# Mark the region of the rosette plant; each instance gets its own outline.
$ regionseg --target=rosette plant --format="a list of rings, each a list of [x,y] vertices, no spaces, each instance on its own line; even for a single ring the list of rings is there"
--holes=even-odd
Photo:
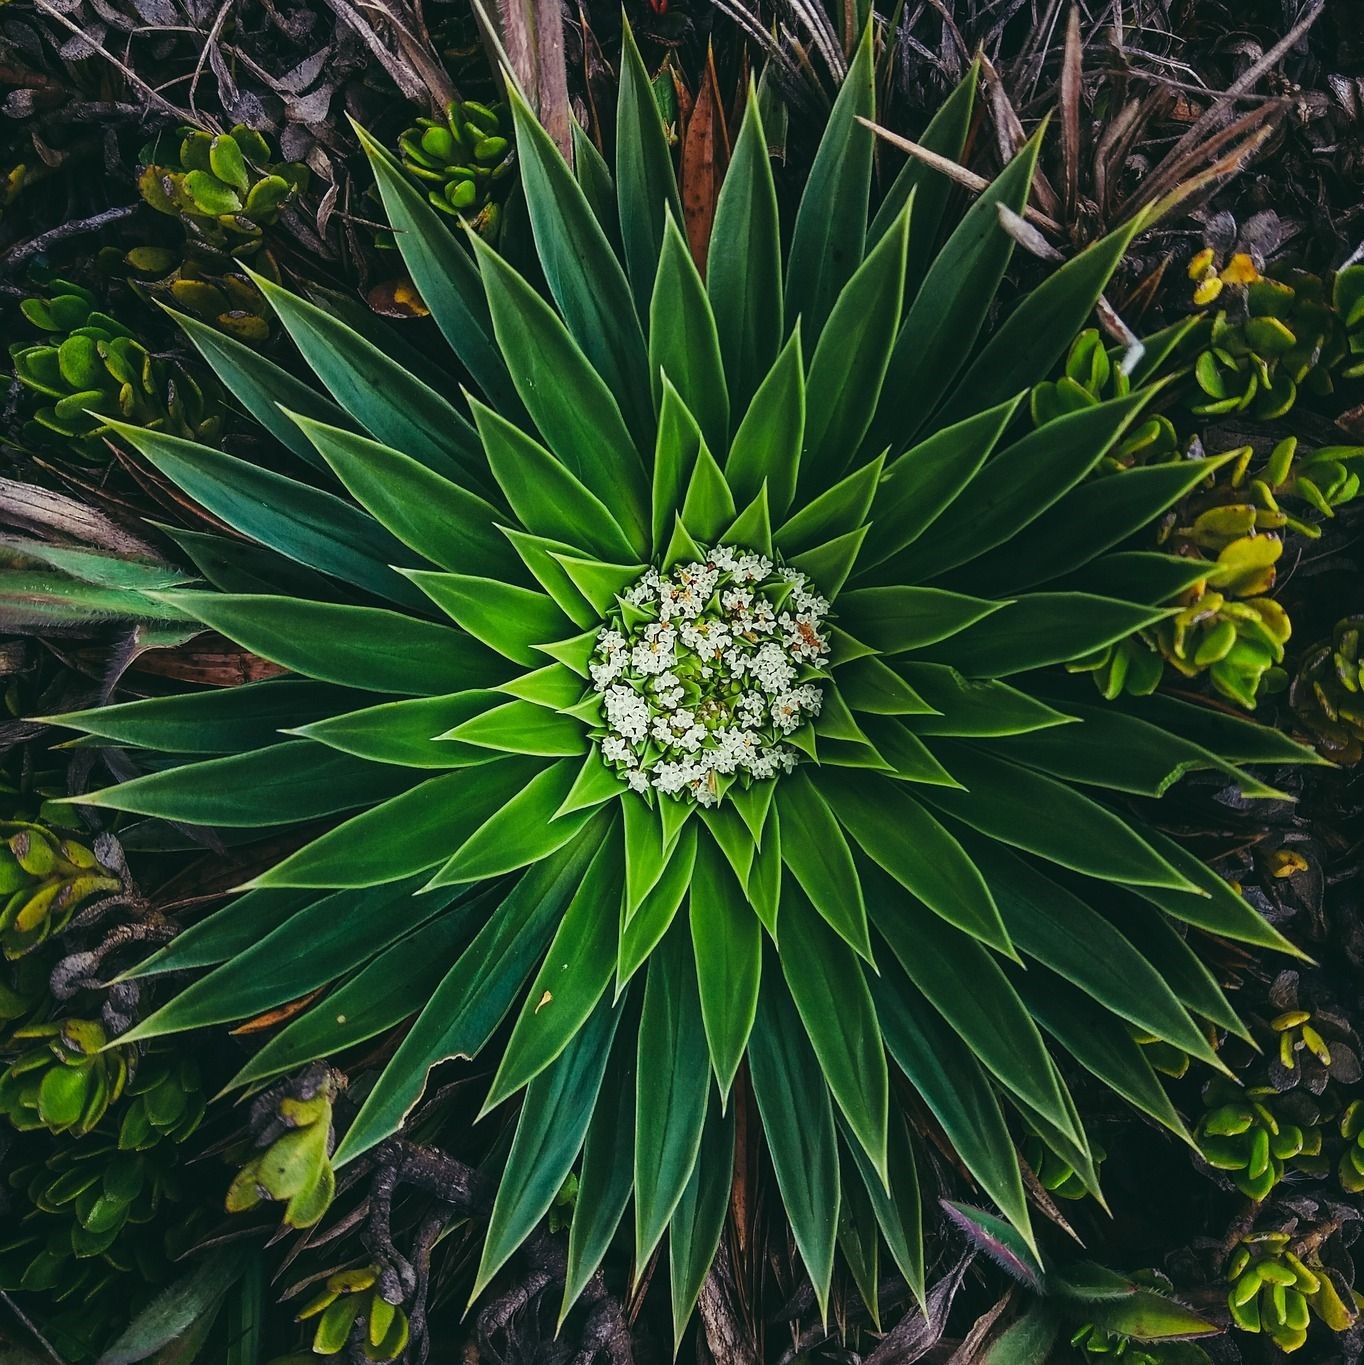
[[[288,473],[131,426],[122,434],[163,475],[251,543],[199,536],[189,543],[206,584],[138,596],[276,663],[284,676],[229,690],[124,703],[64,718],[97,739],[148,753],[145,774],[80,799],[105,809],[294,839],[297,848],[131,973],[201,972],[124,1040],[238,1020],[326,987],[255,1055],[236,1080],[251,1086],[413,1020],[339,1139],[339,1167],[399,1128],[437,1063],[498,1047],[484,1112],[520,1100],[473,1292],[487,1285],[577,1171],[565,1305],[572,1303],[632,1209],[636,1265],[667,1237],[676,1325],[685,1325],[719,1239],[729,1196],[735,1108],[754,1104],[795,1241],[823,1304],[840,1236],[854,1275],[873,1287],[879,1245],[922,1287],[919,1195],[900,1085],[921,1095],[985,1192],[1032,1242],[1009,1112],[1095,1188],[1092,1154],[1052,1049],[1056,1045],[1164,1125],[1184,1131],[1133,1037],[1134,1029],[1216,1064],[1199,1021],[1240,1025],[1180,931],[1187,924],[1258,945],[1287,946],[1226,884],[1135,812],[1189,768],[1214,768],[1253,797],[1270,791],[1238,765],[1313,756],[1254,723],[1164,697],[1101,701],[1059,667],[1160,620],[1198,567],[1118,547],[1213,469],[1212,460],[1089,477],[1147,403],[1169,337],[1152,341],[1132,393],[1031,427],[1025,399],[1081,330],[1138,223],[1092,245],[986,328],[1013,249],[999,210],[1024,211],[1038,138],[957,218],[948,183],[911,164],[871,209],[873,72],[870,36],[854,59],[791,221],[783,227],[757,99],[750,93],[704,254],[684,237],[677,181],[642,61],[626,42],[613,172],[581,137],[574,171],[517,96],[510,98],[535,257],[515,265],[475,235],[462,241],[381,146],[364,138],[403,260],[459,364],[405,367],[346,321],[265,280],[260,286],[318,380],[316,388],[190,318],[182,323],[233,394],[298,460]],[[961,155],[975,79],[954,94],[926,135],[930,147]]]

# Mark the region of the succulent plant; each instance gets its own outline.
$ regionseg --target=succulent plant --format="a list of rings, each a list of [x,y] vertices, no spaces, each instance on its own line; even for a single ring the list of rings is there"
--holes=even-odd
[[[105,1050],[109,1039],[103,1023],[94,1019],[68,1018],[25,1025],[10,1032],[8,1043],[21,1045],[21,1050],[0,1075],[0,1112],[20,1131],[42,1128],[54,1133],[91,1133],[123,1092],[129,1077],[129,1053],[123,1046]]]
[[[441,212],[465,219],[484,238],[495,240],[501,212],[500,195],[509,184],[515,160],[509,112],[503,104],[489,105],[470,100],[450,103],[444,119],[421,118],[397,139],[403,167],[426,188],[429,202]]]
[[[405,265],[475,387],[470,416],[334,315],[268,282],[260,287],[330,398],[191,319],[184,323],[248,410],[348,497],[187,441],[125,427],[130,443],[199,504],[260,546],[276,589],[153,594],[296,676],[227,691],[127,702],[65,719],[121,748],[200,753],[79,800],[198,825],[297,829],[301,846],[130,974],[212,967],[126,1034],[135,1041],[252,1016],[340,981],[289,1021],[236,1079],[256,1084],[417,1017],[361,1101],[332,1161],[340,1167],[396,1130],[440,1061],[479,1054],[511,1016],[485,1108],[523,1096],[474,1286],[480,1293],[542,1218],[584,1149],[569,1245],[567,1304],[593,1273],[633,1191],[638,1265],[669,1235],[676,1330],[687,1322],[720,1234],[732,1171],[732,1084],[744,1060],[787,1216],[821,1303],[832,1280],[841,1181],[870,1200],[897,1266],[923,1287],[910,1135],[888,1102],[890,1065],[903,1069],[989,1196],[1030,1239],[1027,1204],[1000,1096],[1093,1186],[1093,1152],[1038,1024],[1162,1124],[1181,1125],[1127,1030],[1130,1024],[1217,1065],[1195,1014],[1240,1027],[1220,991],[1174,986],[1152,959],[1191,954],[1173,920],[1281,951],[1289,946],[1231,887],[1124,805],[1124,793],[1157,797],[1188,767],[1212,766],[1254,798],[1274,794],[1238,764],[1317,761],[1312,752],[1243,719],[1164,698],[1095,706],[1059,667],[1167,616],[1168,559],[1114,550],[1208,475],[1197,460],[1152,483],[1142,507],[1112,502],[1119,478],[1086,479],[1145,408],[1141,392],[1029,427],[1022,404],[1083,326],[1140,221],[1086,249],[985,331],[1013,247],[998,208],[1023,209],[1039,141],[1035,137],[956,223],[943,224],[925,167],[908,165],[867,228],[874,106],[870,33],[850,65],[785,249],[758,101],[750,96],[719,200],[703,280],[685,238],[667,140],[640,58],[627,40],[617,134],[618,257],[571,168],[515,95],[516,151],[547,295],[475,235],[471,256],[395,159],[364,137]],[[274,1137],[234,1185],[233,1204],[281,1197],[296,1224],[316,1216],[329,1173],[324,1106],[304,1102],[307,1124]],[[906,243],[917,188],[925,191],[914,232],[945,244],[906,281]],[[959,156],[975,88],[968,81],[940,116]]]
[[[313,1226],[327,1210],[335,1192],[335,1177],[331,1159],[333,1143],[332,1102],[336,1093],[336,1081],[327,1069],[315,1069],[294,1092],[267,1096],[265,1105],[259,1100],[252,1119],[265,1121],[254,1152],[240,1168],[227,1193],[226,1206],[229,1212],[243,1212],[267,1201],[284,1202],[284,1223],[298,1228]]]
[[[278,281],[278,270],[268,246],[267,231],[277,220],[283,207],[308,185],[309,173],[303,164],[278,160],[263,135],[241,124],[226,133],[215,135],[193,128],[182,129],[173,148],[166,137],[144,150],[145,165],[138,182],[143,200],[160,213],[178,219],[185,229],[184,241],[173,246],[147,245],[133,248],[124,258],[138,285],[159,300],[203,320],[245,343],[264,342],[271,333],[267,310],[245,267],[249,263],[257,274]]]
[[[408,1341],[409,1327],[407,1316],[400,1304],[391,1303],[381,1292],[379,1266],[370,1266],[337,1272],[328,1277],[323,1286],[296,1316],[299,1322],[317,1319],[310,1354],[299,1359],[339,1355],[354,1341],[362,1359],[378,1362],[394,1361],[405,1350]]]
[[[27,433],[34,442],[57,443],[83,458],[98,458],[112,419],[199,440],[215,441],[223,420],[217,387],[203,368],[157,357],[120,320],[99,309],[97,295],[82,286],[63,280],[53,280],[45,297],[28,297],[19,305],[26,319],[46,335],[39,341],[11,343],[10,352],[15,378],[44,404],[34,411]]]
[[[1075,1200],[1086,1197],[1090,1191],[1084,1179],[1064,1157],[1049,1147],[1041,1137],[1031,1134],[1024,1138],[1021,1148],[1023,1157],[1048,1193],[1064,1199]],[[1096,1171],[1106,1156],[1102,1148],[1092,1142],[1091,1147],[1094,1167]]]
[[[1231,1285],[1227,1300],[1234,1325],[1242,1331],[1268,1334],[1280,1350],[1290,1353],[1305,1345],[1313,1316],[1337,1333],[1349,1329],[1359,1310],[1343,1297],[1330,1272],[1297,1256],[1289,1232],[1255,1232],[1243,1238],[1233,1251],[1226,1267],[1226,1278]]]
[[[1302,1126],[1275,1112],[1275,1091],[1266,1085],[1241,1088],[1219,1077],[1207,1083],[1204,1094],[1206,1111],[1194,1134],[1200,1151],[1210,1165],[1226,1173],[1241,1192],[1254,1200],[1264,1200],[1290,1165],[1308,1165],[1322,1153],[1323,1133],[1319,1126]]]
[[[94,895],[117,892],[122,886],[117,875],[101,864],[93,852],[73,836],[37,824],[0,822],[0,895],[5,898],[0,910],[0,944],[6,958],[15,959],[46,941],[52,934],[61,932],[78,909]]]
[[[1212,248],[1204,248],[1189,263],[1189,277],[1196,282],[1194,302],[1201,306],[1215,301],[1223,305],[1211,319],[1203,345],[1193,366],[1201,400],[1190,405],[1192,413],[1205,417],[1243,411],[1262,421],[1281,417],[1294,405],[1300,386],[1317,395],[1332,393],[1336,377],[1355,377],[1364,370],[1357,353],[1361,316],[1359,298],[1364,282],[1364,267],[1352,266],[1338,273],[1331,287],[1314,275],[1292,270],[1279,279],[1263,275],[1247,253],[1236,252],[1219,272]]]
[[[1341,764],[1356,764],[1364,753],[1364,651],[1360,650],[1364,634],[1364,616],[1354,615],[1343,618],[1335,625],[1331,640],[1312,649],[1303,660],[1289,690],[1289,703],[1292,711],[1325,756]]]

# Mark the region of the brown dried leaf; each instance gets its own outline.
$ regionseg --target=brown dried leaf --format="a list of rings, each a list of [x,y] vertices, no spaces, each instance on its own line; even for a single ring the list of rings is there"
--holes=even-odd
[[[693,107],[687,120],[681,155],[680,192],[687,236],[698,269],[704,272],[719,190],[729,158],[729,145],[712,49],[708,54],[706,69]]]

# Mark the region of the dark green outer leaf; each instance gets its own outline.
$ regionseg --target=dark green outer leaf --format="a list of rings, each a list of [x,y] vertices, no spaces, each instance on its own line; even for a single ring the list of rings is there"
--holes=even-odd
[[[927,911],[882,874],[875,873],[867,883],[872,919],[914,984],[1004,1087],[1018,1095],[1072,1137],[1076,1137],[1054,1066],[1038,1030],[989,951]]]
[[[937,576],[998,546],[1003,546],[1090,472],[1149,400],[1149,390],[1072,412],[1027,434],[994,456],[974,477],[951,508],[892,562],[906,583]]]
[[[924,277],[936,249],[943,218],[955,185],[949,178],[915,157],[909,157],[887,192],[868,230],[867,245],[869,250],[887,232],[902,207],[913,196],[912,230],[906,275],[906,303],[911,301]],[[979,76],[979,59],[935,113],[918,144],[951,160],[961,162],[970,128]]]
[[[748,1054],[754,1092],[787,1218],[824,1316],[832,1272],[840,1199],[836,1137],[832,1108],[820,1067],[784,986],[771,971],[761,995]]]
[[[443,1060],[477,1055],[512,1005],[569,900],[575,895],[610,826],[600,819],[576,841],[526,872],[445,976],[375,1084],[337,1150],[333,1164],[340,1165],[396,1132],[423,1092],[430,1069]]]
[[[576,118],[571,116],[570,130],[573,174],[598,224],[614,251],[621,252],[616,187],[605,159],[589,135]]]
[[[469,492],[405,454],[365,438],[300,416],[297,422],[353,497],[398,541],[440,568],[468,574],[505,575],[509,566],[505,539],[494,524],[502,518],[497,508],[478,495]],[[406,556],[402,562],[415,563]]]
[[[1011,421],[1021,399],[1016,398],[929,436],[889,464],[872,507],[878,533],[863,553],[858,576],[877,583],[885,581],[886,570],[871,571],[914,541],[952,504],[986,460]],[[898,581],[892,571],[890,581]]]
[[[394,602],[425,612],[425,605],[390,565],[413,565],[419,562],[410,551],[364,512],[329,494],[198,444],[142,428],[115,424],[115,428],[149,461],[201,505],[235,529],[287,557]]]
[[[459,910],[436,916],[385,950],[315,1006],[290,1021],[264,1044],[229,1082],[228,1089],[271,1079],[315,1060],[336,1055],[348,1047],[370,1039],[412,1016],[440,983],[450,963],[469,936],[469,922],[490,897],[483,896],[467,915]]]
[[[600,1098],[587,1131],[570,1233],[564,1291],[559,1317],[560,1325],[603,1259],[621,1221],[632,1191],[632,1147],[635,1100],[635,1039],[628,1028],[617,1033]]]
[[[683,828],[674,841],[663,874],[632,918],[626,921],[624,902],[621,908],[621,924],[618,937],[616,991],[617,997],[640,965],[644,962],[667,931],[688,893],[697,850],[697,826],[693,821]]]
[[[827,1084],[858,1143],[867,1154],[882,1181],[888,1182],[887,1152],[888,1082],[884,1046],[862,965],[797,888],[788,882],[782,890],[780,966]]]
[[[1036,966],[1029,971],[1013,973],[1011,979],[1034,1017],[1077,1061],[1129,1102],[1185,1140],[1191,1140],[1164,1087],[1125,1025],[1115,1020],[1112,1014],[1054,974]]]
[[[248,650],[307,677],[378,692],[419,696],[443,695],[493,685],[508,675],[512,668],[481,644],[447,627],[377,608],[334,605],[266,595],[239,595],[180,591],[166,596],[180,609]]]
[[[709,1107],[700,1153],[669,1227],[669,1272],[674,1330],[675,1353],[696,1304],[703,1283],[714,1262],[729,1205],[734,1159],[734,1114],[712,1101]]]
[[[693,957],[686,925],[676,922],[650,957],[638,1039],[634,1165],[636,1265],[646,1265],[670,1220],[698,1159],[710,1088],[709,1058]]]
[[[413,884],[406,882],[369,891],[351,901],[343,918],[336,915],[337,906],[327,897],[289,917],[275,929],[191,984],[124,1035],[131,1041],[244,1019],[294,999],[341,976],[433,916],[446,911],[452,898],[415,898]]]
[[[866,257],[836,299],[814,351],[807,380],[807,415],[804,450],[801,459],[801,485],[811,493],[831,486],[852,465],[875,412],[881,394],[899,321],[910,221],[909,205],[892,229]]]
[[[1079,898],[1019,858],[987,840],[968,840],[968,847],[989,880],[1008,929],[1019,948],[1071,982],[1108,1009],[1141,1029],[1207,1061],[1212,1057],[1207,1041],[1159,974],[1125,936]]]
[[[451,404],[335,316],[259,276],[252,276],[315,373],[343,409],[383,444],[408,453],[442,474],[480,487],[486,484],[481,450],[472,426]]]
[[[356,694],[356,709],[333,708],[333,713],[319,721],[294,727],[291,732],[364,759],[427,769],[464,768],[489,761],[495,756],[484,749],[442,738],[454,726],[493,707],[504,698],[500,692],[476,690],[445,697],[411,698],[365,706],[365,694]]]
[[[644,338],[625,274],[573,174],[544,129],[513,88],[508,94],[516,127],[517,154],[522,186],[534,234],[540,264],[570,333],[620,404],[627,425],[640,445],[652,437],[652,413],[639,405],[649,390]]]
[[[742,124],[717,201],[707,260],[707,289],[716,322],[733,418],[746,411],[750,400],[777,356],[783,334],[781,241],[775,186],[756,95],[750,83]],[[735,489],[741,503],[755,494],[757,488]]]
[[[946,640],[942,650],[950,655],[956,646],[956,637],[1010,604],[976,598],[936,588],[886,586],[856,589],[841,596],[838,610],[845,627],[883,653],[894,654],[920,650]]]
[[[1124,698],[1124,708],[1172,732],[1183,735],[1237,763],[1328,764],[1315,751],[1268,725],[1217,707],[1190,703],[1160,694],[1142,698]]]
[[[1013,955],[1012,945],[986,881],[956,839],[912,797],[895,783],[873,778],[821,772],[818,785],[827,793],[831,809],[862,850],[928,907],[952,925],[1009,955]]]
[[[599,1092],[621,1011],[604,998],[550,1070],[533,1082],[526,1095],[507,1164],[501,1176],[471,1301],[478,1295],[549,1209],[581,1148]]]
[[[997,205],[1003,204],[1020,214],[1025,206],[1042,136],[1040,129],[973,203],[934,260],[904,320],[892,356],[888,385],[866,446],[874,451],[890,447],[892,458],[907,446],[964,364],[986,320],[987,312],[1012,255],[1013,240],[999,223]]]
[[[1170,611],[1079,592],[1030,593],[1003,605],[1003,610],[967,628],[943,643],[926,647],[918,654],[924,661],[950,664],[968,678],[996,679],[1081,658],[1168,616]]]
[[[872,25],[867,25],[844,80],[802,193],[788,255],[785,316],[793,327],[798,317],[806,339],[813,346],[845,285],[863,259],[874,145],[874,133],[857,119],[875,117],[872,52]]]
[[[711,451],[726,450],[729,431],[729,405],[715,319],[701,278],[675,218],[669,215],[662,231],[661,253],[649,303],[649,361],[655,408],[662,412],[664,375],[671,383],[697,421]]]
[[[327,577],[256,543],[238,538],[192,531],[184,528],[159,527],[180,548],[206,581],[221,592],[276,595],[323,601],[334,600],[349,593],[346,588]]]
[[[201,321],[169,308],[163,309],[180,326],[234,398],[283,445],[301,459],[325,473],[325,464],[285,410],[305,415],[333,426],[345,426],[348,420],[344,411],[330,400],[248,346]]]
[[[485,1113],[530,1082],[557,1058],[594,1010],[611,976],[617,924],[616,917],[623,881],[623,845],[614,821],[569,903],[512,1030],[484,1106]]]
[[[889,1191],[885,1188],[859,1144],[850,1141],[847,1145],[856,1165],[876,1219],[897,1267],[904,1276],[921,1307],[924,1303],[925,1293],[924,1284],[925,1272],[920,1190],[909,1133],[904,1116],[897,1107],[890,1115],[888,1134]],[[843,1187],[846,1194],[849,1183],[845,1180]]]
[[[949,665],[898,660],[895,667],[939,714],[917,714],[905,721],[916,733],[989,737],[1024,733],[1073,723],[1068,715],[1007,684],[993,680],[968,679]]]
[[[496,344],[481,279],[471,256],[452,233],[447,220],[438,214],[415,188],[399,163],[366,131],[352,124],[374,171],[376,181],[401,257],[443,336],[484,394],[506,415],[515,419],[523,410]]]
[[[1088,571],[1096,557],[1151,523],[1237,453],[1231,452],[1201,461],[1184,461],[1101,474],[1072,489],[1021,532],[996,550],[963,567],[953,579],[965,588],[1000,588],[1013,593],[1079,570],[1077,585],[1093,592],[1139,600],[1166,600],[1162,598],[1138,598],[1089,576]],[[1172,564],[1182,563],[1172,556],[1165,556]]]
[[[643,462],[614,395],[550,306],[508,264],[475,236],[474,241],[497,338],[519,393],[548,447],[588,488],[617,512],[634,538],[643,530],[646,492]],[[647,393],[647,374],[641,376],[641,393]],[[634,305],[627,303],[631,319]]]
[[[372,803],[408,786],[412,775],[394,766],[370,763],[301,739],[239,754],[193,762],[145,775],[73,800],[83,804],[201,825],[252,828],[293,823]]]
[[[923,799],[985,835],[1074,870],[1122,885],[1151,885],[1189,891],[1191,884],[1132,829],[1130,823],[1067,785],[994,756],[974,745],[935,739],[933,747],[967,788],[963,791],[924,786],[919,790]]]
[[[223,754],[258,748],[280,740],[283,727],[331,715],[373,699],[371,694],[305,681],[273,679],[205,692],[152,698],[42,718],[120,743],[175,753]]]
[[[647,315],[665,229],[665,218],[670,208],[675,221],[682,221],[682,209],[671,155],[658,105],[630,25],[623,23],[616,126],[616,167],[621,238],[632,290],[641,319]],[[655,332],[651,323],[651,343]]]
[[[727,1095],[750,1033],[758,1003],[761,972],[761,939],[758,923],[717,844],[708,836],[697,839],[696,856],[690,888],[690,923],[699,984],[702,1014],[712,1062],[722,1095]]]
[[[494,813],[508,805],[535,777],[542,763],[537,759],[509,758],[431,778],[337,826],[263,873],[252,885],[265,886],[359,887],[380,884],[422,872],[428,873],[447,859],[451,848],[475,833]]]
[[[1025,1238],[1033,1245],[1027,1201],[1013,1145],[997,1098],[972,1053],[952,1029],[947,1028],[894,964],[870,983],[887,1046],[940,1124],[966,1167]]]
[[[1085,324],[1135,235],[1146,225],[1146,215],[1138,214],[1063,264],[1039,286],[1026,294],[976,357],[935,420],[951,421],[1043,381]]]

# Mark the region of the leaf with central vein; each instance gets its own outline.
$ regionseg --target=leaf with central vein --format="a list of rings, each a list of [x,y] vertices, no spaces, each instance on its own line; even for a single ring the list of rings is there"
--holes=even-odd
[[[314,679],[402,695],[430,696],[459,692],[491,684],[511,671],[486,647],[444,626],[381,609],[308,602],[286,597],[177,591],[163,596],[198,621],[266,659]]]
[[[794,498],[806,418],[806,400],[800,332],[796,330],[786,344],[759,385],[735,435],[725,465],[725,476],[737,503],[747,503],[766,483],[772,514],[778,518],[784,517]]]
[[[195,981],[123,1036],[133,1041],[247,1018],[303,995],[346,972],[449,905],[451,897],[416,900],[411,882],[407,882],[366,891],[350,900],[341,916],[332,898],[326,898],[292,916],[221,965]]]
[[[1057,1073],[1038,1030],[990,951],[925,910],[884,874],[871,869],[867,887],[873,921],[915,986],[998,1081],[1076,1141],[1081,1136],[1073,1124]]]
[[[697,421],[711,449],[725,450],[729,433],[729,404],[714,315],[689,248],[674,218],[668,215],[650,306],[649,360],[655,407],[661,411],[663,400],[663,376],[670,380]]]
[[[750,1033],[758,1003],[761,972],[761,939],[757,919],[749,907],[723,853],[709,836],[697,839],[690,891],[690,924],[699,984],[702,1013],[712,1064],[722,1096],[727,1096]]]
[[[706,285],[717,328],[732,414],[744,412],[778,353],[783,333],[781,244],[777,201],[766,136],[763,130],[757,95],[750,83],[742,124],[717,201],[707,260]],[[740,501],[747,501],[757,489],[736,489]]]
[[[241,754],[204,760],[153,773],[72,800],[83,804],[196,824],[247,828],[295,823],[378,801],[410,784],[411,774],[402,768],[366,762],[303,739]]]
[[[570,845],[526,872],[444,977],[375,1084],[336,1151],[334,1162],[338,1167],[395,1132],[421,1096],[429,1070],[443,1060],[477,1055],[510,1009],[564,909],[581,884],[586,871],[610,829],[610,822],[601,818]]]
[[[938,432],[889,462],[871,510],[879,532],[874,543],[867,547],[859,577],[872,577],[870,570],[895,556],[934,523],[959,496],[985,462],[1012,419],[1021,400],[1020,396]]]
[[[840,1200],[837,1147],[832,1107],[820,1066],[785,987],[778,980],[762,991],[748,1055],[754,1094],[771,1155],[782,1200],[798,1248],[824,1316],[832,1271]]]
[[[482,390],[502,410],[515,418],[522,409],[494,339],[487,302],[476,265],[445,220],[426,200],[403,169],[384,147],[352,121],[355,131],[375,173],[375,180],[401,257],[446,342]]]
[[[379,442],[405,452],[437,472],[476,487],[486,487],[486,472],[477,436],[468,420],[442,397],[335,316],[256,274],[251,275],[304,357],[337,402]]]
[[[478,690],[445,697],[410,699],[339,713],[290,732],[364,759],[421,768],[445,768],[464,767],[488,761],[491,756],[484,750],[438,738],[450,728],[498,703],[499,693]]]
[[[649,391],[644,339],[624,271],[574,176],[551,139],[512,86],[508,96],[514,118],[520,178],[541,267],[570,332],[608,388],[624,405],[625,420],[641,446],[652,437],[652,412],[639,404]]]
[[[548,303],[514,270],[475,235],[471,237],[480,264],[497,338],[520,396],[550,450],[599,498],[608,499],[633,537],[644,529],[647,492],[643,462],[611,389],[597,373]]]
[[[346,424],[348,415],[330,400],[270,360],[208,324],[161,304],[162,309],[180,326],[235,399],[292,453],[325,473],[325,465],[293,420],[285,414],[285,410],[306,415],[318,421],[335,426]]]
[[[1023,860],[988,840],[972,840],[969,844],[973,857],[989,880],[1010,933],[1021,950],[1045,964],[1137,1028],[1204,1060],[1212,1058],[1210,1046],[1171,990],[1143,955],[1116,929],[1089,906]]]
[[[523,1104],[510,1154],[499,1182],[471,1302],[476,1299],[486,1285],[547,1212],[579,1153],[595,1106],[621,1013],[603,999],[594,1014],[565,1050],[552,1069],[532,1083]]]
[[[967,360],[986,321],[988,312],[1012,255],[1014,240],[999,222],[998,204],[1022,214],[1027,199],[1044,129],[1039,129],[969,208],[934,260],[902,323],[889,366],[894,381],[883,396],[867,445],[873,449],[903,449],[921,428]]]
[[[934,747],[967,789],[961,792],[940,787],[921,787],[922,798],[981,833],[1073,870],[1123,885],[1147,885],[1188,891],[1197,889],[1134,831],[1129,823],[1070,786],[988,754],[975,746],[939,739]]]
[[[351,705],[363,705],[370,699],[365,693],[324,684],[288,679],[272,679],[211,691],[151,698],[92,709],[41,717],[45,722],[78,727],[85,733],[127,745],[177,753],[223,754],[261,747],[279,741],[281,728],[300,719],[333,715]]]
[[[781,857],[821,915],[850,947],[868,962],[872,962],[866,911],[857,872],[849,847],[828,803],[804,771],[798,770],[782,780],[775,798],[782,828]]]
[[[416,570],[408,572],[411,580],[461,628],[511,660],[529,667],[541,663],[535,646],[563,638],[574,625],[546,593],[496,580],[468,575]]]
[[[496,508],[477,494],[471,493],[404,454],[356,434],[291,414],[296,422],[348,490],[397,540],[443,569],[474,574],[505,574],[507,566],[504,541],[494,524],[500,517]]]
[[[700,1147],[710,1085],[709,1059],[692,951],[686,926],[677,921],[650,957],[638,1039],[634,1172],[635,1208],[635,1265],[645,1265],[658,1243],[692,1173]]]
[[[542,770],[466,839],[424,889],[469,882],[517,870],[557,850],[576,835],[594,815],[592,809],[555,816],[576,779],[577,762],[567,757]]]
[[[1147,607],[1085,593],[1029,593],[1003,605],[998,615],[974,624],[946,643],[925,648],[924,661],[949,664],[969,678],[999,678],[1081,658],[1171,615],[1168,609]]]
[[[245,535],[298,562],[400,604],[427,610],[391,566],[419,564],[409,550],[370,516],[329,493],[323,492],[196,443],[142,428],[110,424],[156,468],[217,517]]]
[[[599,1102],[595,1107],[586,1137],[571,1227],[559,1320],[560,1326],[604,1258],[620,1224],[632,1191],[632,1151],[635,1099],[636,1047],[628,1029],[617,1033]]]
[[[1010,956],[1016,955],[984,876],[957,840],[897,783],[866,777],[850,777],[832,772],[820,772],[819,785],[827,793],[831,808],[862,850],[935,913],[954,926]]]
[[[643,542],[637,545],[605,500],[589,489],[569,468],[541,445],[497,413],[473,399],[470,406],[493,474],[512,510],[529,531],[613,558],[634,559],[644,550]]]
[[[582,724],[573,718],[556,713],[533,703],[517,699],[504,703],[464,720],[441,735],[441,741],[457,741],[502,752],[552,756],[570,756],[587,753],[588,739]]]
[[[933,588],[899,587],[876,587],[856,589],[839,596],[839,615],[846,628],[884,653],[892,654],[915,650],[946,640],[996,612],[1006,604]]]
[[[911,582],[926,576],[937,577],[1005,543],[1058,500],[1094,468],[1151,397],[1150,389],[1073,412],[1047,423],[1000,451],[973,478],[958,501],[894,560],[895,571]]]
[[[831,930],[798,887],[788,882],[782,891],[780,967],[832,1095],[881,1180],[887,1182],[888,1077],[883,1040],[862,967],[844,941]]]
[[[669,1226],[669,1273],[674,1329],[675,1358],[682,1334],[692,1315],[703,1283],[714,1261],[729,1205],[734,1163],[734,1115],[711,1101],[704,1130],[700,1154]]]
[[[485,1114],[537,1076],[558,1057],[601,1000],[611,975],[620,891],[623,878],[623,849],[618,830],[612,827],[598,849],[567,908],[526,998],[481,1111]]]
[[[496,761],[427,780],[337,826],[256,878],[253,886],[304,887],[361,887],[380,884],[432,869],[447,860],[450,849],[468,837],[530,782],[541,765],[535,760],[516,758]]]
[[[681,220],[682,209],[665,129],[657,101],[630,25],[623,23],[616,124],[616,172],[619,185],[619,214],[622,244],[632,289],[640,316],[646,316],[665,231],[665,218],[670,210],[674,220]]]
[[[893,228],[867,256],[837,299],[815,347],[807,380],[808,413],[800,471],[801,487],[809,493],[832,485],[852,464],[873,417],[881,393],[899,320],[910,222],[910,208],[908,204]]]
[[[875,138],[869,127],[857,120],[874,118],[873,24],[867,24],[836,100],[805,185],[797,212],[788,259],[785,308],[787,322],[794,327],[797,318],[812,347],[842,292],[863,258]]]
[[[969,680],[949,665],[897,660],[896,669],[938,714],[920,714],[906,723],[918,734],[992,737],[1019,734],[1074,723],[1070,716],[1004,683],[991,680]]]

